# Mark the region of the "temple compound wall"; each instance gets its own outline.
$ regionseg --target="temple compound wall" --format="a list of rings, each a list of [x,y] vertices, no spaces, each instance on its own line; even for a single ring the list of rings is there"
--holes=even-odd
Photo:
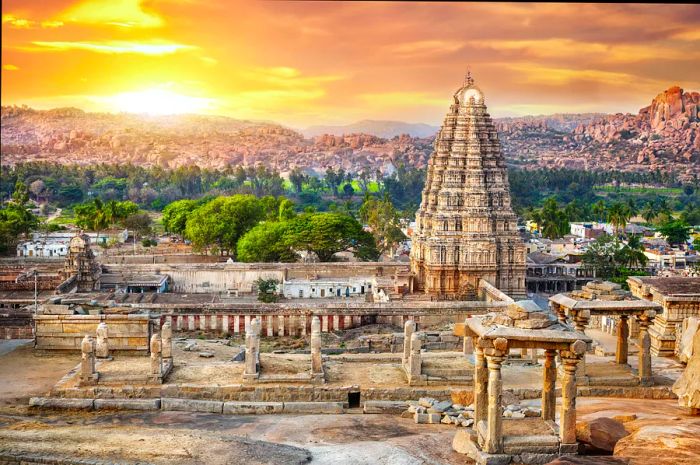
[[[419,210],[416,214],[416,227],[412,238],[411,269],[416,278],[415,289],[442,298],[476,298],[479,280],[484,279],[515,299],[526,298],[526,251],[517,229],[517,218],[512,208],[506,166],[495,127],[484,103],[484,95],[469,76],[464,85],[454,95],[453,102],[435,141],[434,151],[429,160],[426,181]]]
[[[62,351],[80,351],[82,342],[85,336],[92,336],[96,334],[100,323],[106,323],[109,327],[109,350],[117,352],[148,352],[150,336],[159,325],[158,320],[150,315],[141,313],[131,314],[109,314],[87,315],[61,314],[41,314],[34,317],[36,328],[35,348],[39,350]]]
[[[254,284],[257,279],[276,279],[280,282],[295,280],[352,278],[393,277],[400,273],[409,271],[406,263],[390,262],[337,262],[335,263],[258,263],[252,264],[240,263],[194,264],[145,264],[139,265],[103,264],[104,270],[109,273],[129,272],[149,274],[167,274],[170,278],[170,290],[176,293],[210,293],[245,294],[254,292]]]

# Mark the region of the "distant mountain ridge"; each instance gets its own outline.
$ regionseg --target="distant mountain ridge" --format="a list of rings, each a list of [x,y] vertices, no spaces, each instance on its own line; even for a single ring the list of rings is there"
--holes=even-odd
[[[346,125],[314,125],[302,130],[301,133],[306,137],[313,137],[327,134],[339,136],[353,134],[367,134],[387,139],[406,134],[414,137],[423,138],[435,136],[440,127],[430,125],[423,123],[408,123],[399,121],[381,120],[362,120],[357,122]]]
[[[345,126],[313,126],[301,132],[272,122],[238,120],[224,116],[192,115],[153,116],[126,114],[88,113],[72,108],[37,110],[26,107],[2,106],[0,138],[4,164],[11,165],[32,161],[43,161],[65,164],[130,163],[140,166],[161,166],[165,168],[192,167],[223,169],[230,167],[263,165],[285,173],[297,168],[308,168],[321,172],[330,167],[352,172],[381,169],[402,164],[417,168],[425,168],[433,148],[434,136],[440,128],[422,123],[414,124],[397,121],[365,120]],[[625,113],[609,114],[585,113],[493,118],[508,164],[525,169],[542,168],[563,168],[589,170],[660,171],[677,173],[681,181],[691,182],[700,175],[700,94],[673,86],[660,93],[636,114]]]

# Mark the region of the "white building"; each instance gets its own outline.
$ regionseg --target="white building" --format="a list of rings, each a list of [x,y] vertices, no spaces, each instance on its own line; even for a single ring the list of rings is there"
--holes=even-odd
[[[85,232],[89,237],[92,244],[105,244],[112,240],[121,243],[125,243],[129,236],[129,231],[125,229],[110,229],[98,232]],[[33,241],[42,241],[46,243],[52,243],[56,242],[67,243],[76,235],[76,230],[67,230],[65,231],[57,231],[48,233],[36,232],[31,233]]]
[[[47,242],[41,241],[27,241],[17,245],[17,257],[24,257],[55,258],[61,258],[66,256],[68,252],[68,241],[62,242],[64,241]]]
[[[285,298],[291,299],[302,298],[335,298],[342,297],[361,296],[372,292],[372,278],[368,277],[350,277],[346,278],[329,278],[307,279],[295,279],[285,280],[282,284],[282,292]]]

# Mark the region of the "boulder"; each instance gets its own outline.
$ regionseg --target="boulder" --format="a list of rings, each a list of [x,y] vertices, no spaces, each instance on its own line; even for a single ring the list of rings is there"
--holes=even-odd
[[[581,445],[586,453],[604,453],[611,454],[614,450],[616,445],[619,440],[629,435],[629,434],[622,423],[611,418],[602,417],[589,421],[585,421],[577,422],[576,429],[576,436]]]
[[[625,465],[630,463],[626,459],[607,456],[586,456],[568,455],[557,458],[545,465]]]
[[[688,363],[693,354],[693,342],[695,334],[697,333],[700,327],[700,317],[689,317],[685,323],[685,329],[683,330],[679,345],[679,353],[678,353],[680,361],[684,363]]]
[[[689,360],[685,369],[680,378],[673,385],[672,390],[678,397],[678,402],[680,406],[688,408],[694,413],[698,413],[700,408],[700,331],[696,331],[693,340],[693,354]]]

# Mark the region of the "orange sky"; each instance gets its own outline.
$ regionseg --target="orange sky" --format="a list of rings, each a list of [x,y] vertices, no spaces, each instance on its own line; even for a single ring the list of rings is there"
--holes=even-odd
[[[692,90],[700,90],[700,7],[693,5],[670,5],[401,3],[163,0],[6,0],[2,1],[2,104],[25,104],[39,108],[74,106],[92,111],[194,112],[220,114],[241,118],[274,120],[297,127],[313,124],[343,124],[362,119],[387,119],[438,124],[448,109],[451,94],[460,84],[468,63],[485,96],[493,116],[594,111],[636,111],[673,83]]]

